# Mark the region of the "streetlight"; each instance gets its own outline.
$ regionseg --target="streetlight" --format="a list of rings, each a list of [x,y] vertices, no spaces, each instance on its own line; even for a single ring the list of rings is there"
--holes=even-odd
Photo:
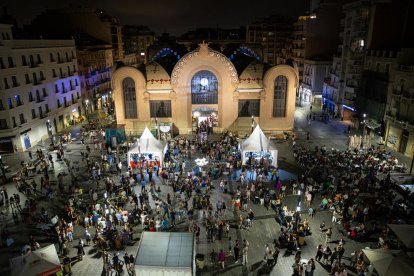
[[[410,174],[411,175],[413,171],[414,159],[414,144],[413,146],[412,144],[411,149],[413,156],[411,161]]]
[[[5,184],[7,182],[6,173],[2,159],[2,157],[0,154],[0,169],[2,178],[3,178]]]
[[[89,121],[88,110],[89,101],[87,98],[85,101],[85,105],[86,109],[85,107],[85,112],[86,116],[88,122]]]
[[[155,117],[156,131],[157,139],[159,139],[159,137],[158,124],[157,117]]]
[[[252,126],[251,124],[252,128],[252,133],[254,129],[254,117],[252,114]]]

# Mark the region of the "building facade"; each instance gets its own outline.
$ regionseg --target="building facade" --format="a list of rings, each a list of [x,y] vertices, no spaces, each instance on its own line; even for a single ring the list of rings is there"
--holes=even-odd
[[[125,55],[135,54],[137,57],[137,64],[146,63],[148,60],[148,49],[151,45],[155,43],[156,40],[155,33],[146,26],[137,26],[125,25],[122,30],[125,53]]]
[[[117,123],[125,126],[126,131],[140,132],[147,126],[154,126],[154,122],[161,123],[172,123],[179,134],[189,134],[193,129],[194,125],[208,118],[213,121],[214,131],[219,132],[226,130],[233,130],[250,132],[253,119],[255,124],[259,124],[264,131],[269,132],[288,130],[293,130],[295,102],[295,93],[298,83],[298,78],[295,71],[291,66],[285,65],[275,66],[265,70],[263,63],[259,62],[252,52],[251,62],[241,67],[236,66],[227,56],[220,52],[213,50],[203,43],[198,48],[187,53],[183,57],[176,58],[172,70],[165,69],[156,59],[146,64],[144,73],[134,67],[127,66],[117,69],[113,74],[112,81]]]
[[[385,133],[385,139],[386,145],[408,156],[413,156],[414,150],[414,49],[402,49],[393,60],[395,62],[390,63],[387,104],[386,105],[385,124],[386,128]],[[379,70],[386,70],[386,64],[377,63],[373,65],[375,69],[379,66]]]
[[[75,44],[74,40],[29,40],[13,39],[11,25],[1,24],[0,29],[1,34],[0,41],[0,70],[1,74],[0,87],[0,152],[12,152],[16,150],[26,150],[43,139],[50,137],[57,132],[78,121],[82,111],[80,102],[81,94],[80,83],[77,64]]]
[[[46,11],[35,18],[29,28],[30,33],[41,35],[44,38],[62,38],[67,39],[73,36],[76,40],[81,36],[85,35],[85,34],[112,46],[113,50],[113,57],[115,61],[122,61],[124,56],[123,40],[122,33],[122,27],[116,18],[107,14],[103,11],[99,9],[85,8],[77,7],[75,8],[55,9]],[[51,22],[58,22],[58,24],[51,24]]]
[[[326,63],[332,64],[332,54],[336,51],[339,41],[338,34],[340,30],[340,22],[343,0],[329,0],[327,1],[311,1],[311,13],[304,16],[299,16],[297,20],[293,25],[293,29],[292,38],[279,55],[278,60],[278,64],[286,64],[289,60],[298,71],[300,83],[298,93],[299,103],[312,103],[316,100],[315,104],[320,105],[322,90],[319,86],[323,86],[323,83],[326,77],[324,72]],[[314,89],[308,84],[311,80],[309,75],[310,71],[319,74],[314,76],[318,83],[312,84],[318,86],[318,88]],[[308,74],[305,78],[305,73]],[[305,67],[305,60],[307,63]],[[315,96],[313,90],[315,90]]]
[[[113,50],[111,45],[96,45],[94,46],[83,47],[82,49],[77,48],[77,56],[82,95],[82,104],[86,115],[93,111],[107,108],[111,97],[111,78],[113,67]]]
[[[357,104],[357,97],[359,92],[363,89],[362,85],[366,53],[372,50],[398,51],[402,46],[413,44],[413,21],[408,18],[414,9],[408,0],[398,0],[376,1],[372,1],[355,1],[343,5],[343,17],[341,21],[342,30],[339,34],[341,41],[338,47],[338,51],[334,55],[330,81],[324,85],[323,98],[325,106],[329,111],[339,116],[345,120],[351,120],[356,122],[361,120],[362,113],[358,111]]]
[[[331,64],[331,61],[322,60],[314,59],[305,59],[303,62],[304,66],[302,80],[299,87],[299,103],[312,103],[318,106],[322,107],[322,97],[323,85],[329,76]]]
[[[263,48],[263,61],[273,65],[277,64],[277,58],[280,53],[285,45],[287,40],[292,36],[292,23],[285,19],[279,16],[270,16],[272,17],[262,19],[247,25],[246,30],[246,43],[260,43]]]

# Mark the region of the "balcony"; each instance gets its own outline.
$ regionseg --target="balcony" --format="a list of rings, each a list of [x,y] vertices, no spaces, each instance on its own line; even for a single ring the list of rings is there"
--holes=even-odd
[[[29,67],[32,68],[40,67],[39,66],[39,64],[34,62],[31,62]]]
[[[12,82],[12,87],[16,87],[20,86],[20,83],[14,82],[13,84]]]
[[[414,65],[400,65],[395,69],[398,71],[402,72],[406,72],[410,73],[414,72]]]
[[[343,101],[343,105],[344,104],[348,106],[353,106],[355,105],[355,101],[351,99],[345,99],[344,97]]]
[[[218,93],[216,92],[195,92],[191,94],[192,100],[192,104],[217,104],[218,102]]]
[[[65,73],[61,73],[60,76],[61,79],[66,78],[66,74]]]
[[[24,105],[23,104],[23,102],[21,101],[16,103],[16,107]]]
[[[404,116],[394,115],[390,112],[387,112],[385,116],[385,120],[390,122],[402,128],[412,131],[414,131],[414,122],[408,119],[409,118],[404,118]]]
[[[38,97],[36,100],[36,103],[39,103],[45,101],[45,99],[43,98]]]
[[[42,119],[48,116],[47,115],[46,113],[40,113],[39,116],[40,119]]]

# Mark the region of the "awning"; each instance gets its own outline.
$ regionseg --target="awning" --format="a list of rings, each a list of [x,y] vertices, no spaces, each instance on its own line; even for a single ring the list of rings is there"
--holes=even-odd
[[[367,127],[371,129],[376,129],[380,127],[382,125],[380,124],[375,120],[373,119],[368,119],[366,120],[365,121],[366,128]]]

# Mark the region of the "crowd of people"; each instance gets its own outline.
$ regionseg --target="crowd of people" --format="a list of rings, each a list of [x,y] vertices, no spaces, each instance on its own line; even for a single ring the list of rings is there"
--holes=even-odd
[[[1,192],[3,200],[16,216],[16,223],[22,222],[36,225],[43,233],[55,238],[66,269],[70,272],[70,247],[76,247],[79,260],[83,258],[85,246],[94,246],[102,253],[103,267],[107,274],[125,268],[133,274],[133,256],[126,253],[124,257],[120,257],[120,253],[135,242],[136,231],[169,231],[178,229],[193,232],[197,243],[204,242],[216,244],[210,254],[211,263],[220,265],[219,270],[231,262],[248,265],[249,241],[239,240],[230,229],[232,221],[236,219],[238,231],[249,231],[255,228],[255,214],[253,204],[273,211],[280,226],[279,236],[274,238],[273,243],[264,245],[263,264],[264,269],[271,269],[277,264],[279,253],[285,248],[284,256],[294,256],[293,275],[313,275],[316,268],[315,262],[320,262],[329,267],[329,273],[340,276],[347,275],[342,258],[346,249],[345,238],[363,242],[373,234],[378,234],[380,247],[399,247],[388,242],[389,229],[381,226],[381,218],[387,218],[389,222],[407,220],[410,210],[404,199],[389,191],[392,186],[389,172],[401,169],[398,161],[382,149],[372,147],[364,152],[329,150],[324,146],[311,149],[294,144],[294,156],[304,172],[296,179],[282,182],[278,168],[273,167],[263,158],[253,163],[242,165],[237,138],[227,132],[213,139],[206,139],[205,133],[198,134],[191,138],[179,136],[169,141],[163,164],[146,167],[130,168],[125,160],[125,152],[120,148],[111,148],[106,142],[105,131],[93,125],[84,129],[80,135],[82,146],[80,160],[73,160],[67,156],[65,143],[70,143],[72,139],[60,140],[55,146],[55,155],[39,149],[35,153],[29,152],[29,162],[22,162],[20,172],[14,179],[18,188],[28,199],[21,205],[19,195],[9,195],[4,187]],[[325,237],[325,243],[318,246],[316,256],[305,261],[301,255],[301,247],[306,246],[307,237],[318,230],[311,229],[309,221],[320,210],[332,213],[332,223],[338,226],[333,228],[322,223],[319,230]],[[40,208],[38,202],[40,198],[63,203],[61,210],[50,215],[46,208]],[[360,252],[353,252],[354,260],[351,264],[361,276],[368,268],[363,262]],[[39,244],[32,235],[22,250],[22,255],[37,248]],[[208,166],[190,166],[191,160],[199,156],[207,156]],[[57,161],[66,169],[56,175],[57,188],[53,183],[53,170]],[[285,200],[290,195],[298,196],[296,208],[289,209]],[[331,244],[332,232],[339,230],[343,237],[336,245]],[[10,243],[10,232],[2,231],[2,241]],[[73,235],[79,228],[84,235]],[[315,202],[316,197],[321,198],[321,202]],[[40,177],[40,187],[36,184]]]

